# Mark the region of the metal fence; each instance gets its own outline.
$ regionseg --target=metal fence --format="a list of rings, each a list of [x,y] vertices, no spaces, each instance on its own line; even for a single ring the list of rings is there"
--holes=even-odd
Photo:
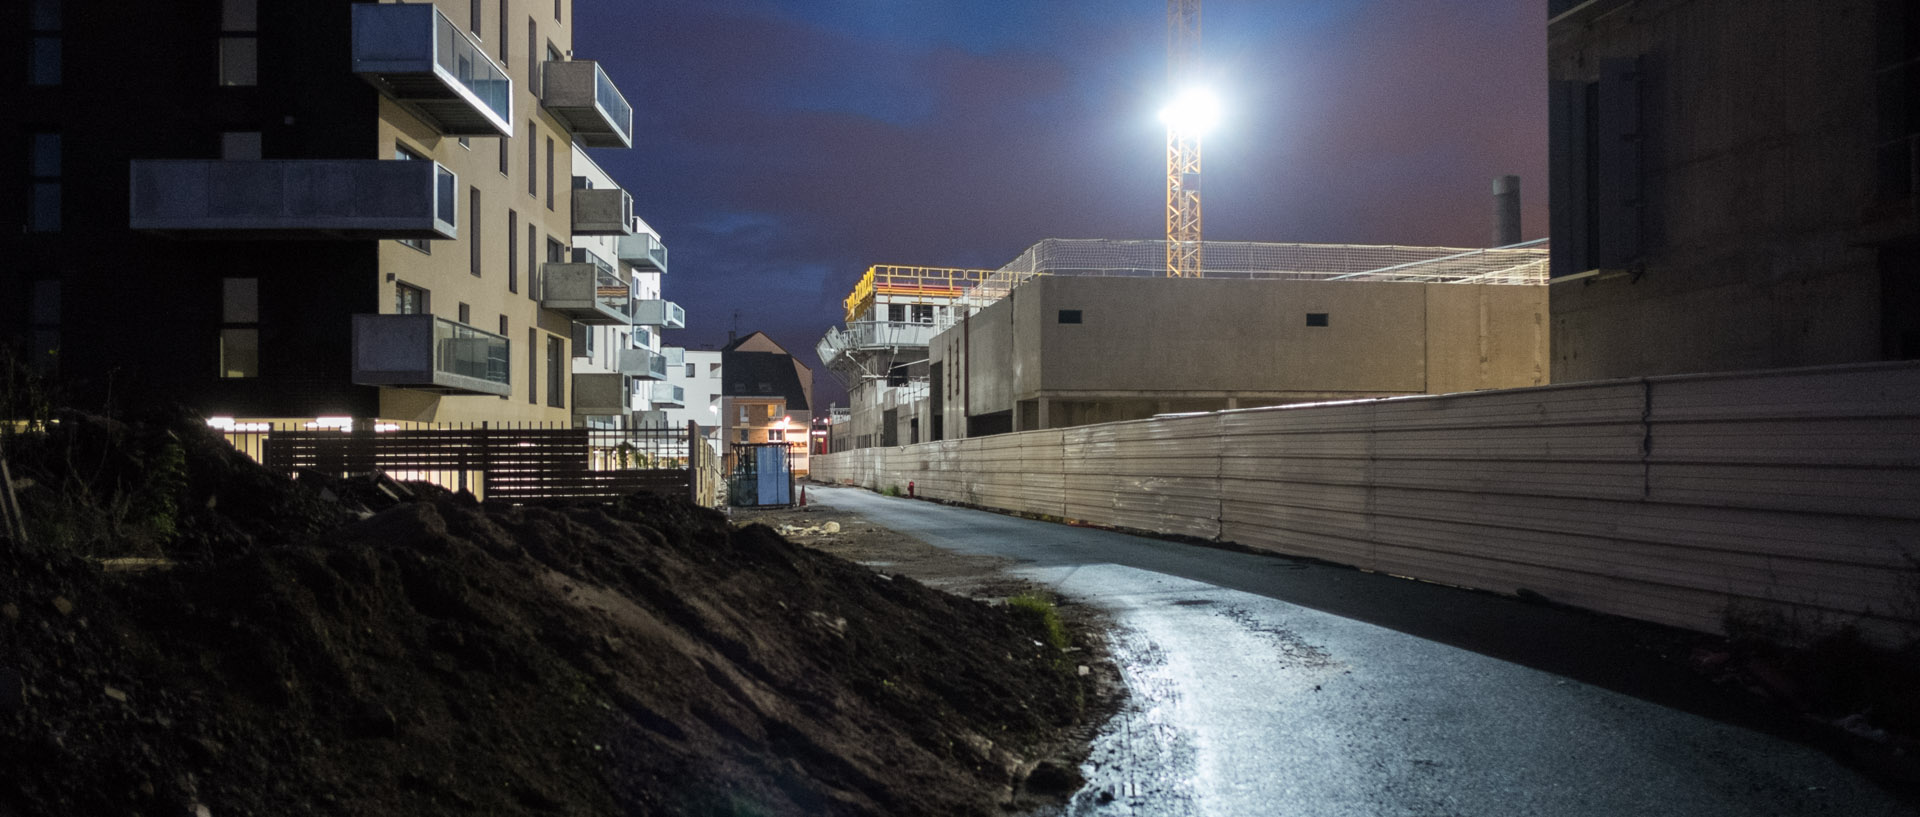
[[[1772,621],[1805,636],[1848,625],[1888,642],[1914,637],[1920,624],[1920,363],[1891,363],[1767,372],[1660,377],[1499,391],[1219,412],[837,453],[814,458],[813,478],[881,489],[914,481],[920,496],[1106,525],[1226,541],[1426,580],[1508,593],[1527,590],[1576,606],[1714,633],[1740,621]]]

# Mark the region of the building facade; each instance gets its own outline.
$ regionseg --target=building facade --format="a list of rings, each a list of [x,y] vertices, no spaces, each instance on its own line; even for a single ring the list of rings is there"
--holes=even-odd
[[[664,245],[633,213],[632,197],[587,158],[584,148],[627,148],[632,138],[632,110],[599,63],[573,57],[570,0],[448,0],[414,3],[199,1],[171,4],[165,14],[126,0],[34,0],[14,10],[16,54],[0,79],[18,125],[1,134],[26,161],[7,163],[0,188],[25,192],[0,201],[10,263],[0,278],[6,339],[33,364],[53,371],[76,406],[177,400],[211,416],[254,418],[344,417],[432,423],[523,422],[606,424],[633,411],[631,379],[659,371],[639,350],[660,354],[656,334],[636,326],[666,267]]]
[[[1553,380],[1559,382],[1664,374],[1795,367],[1920,358],[1920,211],[1916,207],[1920,154],[1920,37],[1914,4],[1905,0],[1589,0],[1552,0],[1548,30],[1551,107],[1552,316]]]
[[[721,402],[722,438],[726,445],[787,444],[790,461],[795,474],[806,474],[812,418],[812,371],[764,333],[755,332],[730,342],[721,352]]]

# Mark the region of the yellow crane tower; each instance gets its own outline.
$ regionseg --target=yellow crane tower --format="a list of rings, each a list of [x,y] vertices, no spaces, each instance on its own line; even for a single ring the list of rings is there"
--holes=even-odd
[[[1203,269],[1201,189],[1201,135],[1205,118],[1211,114],[1211,101],[1198,86],[1200,75],[1201,0],[1168,0],[1168,67],[1169,89],[1175,96],[1170,108],[1162,114],[1167,126],[1167,226],[1166,259],[1168,277],[1201,277]]]

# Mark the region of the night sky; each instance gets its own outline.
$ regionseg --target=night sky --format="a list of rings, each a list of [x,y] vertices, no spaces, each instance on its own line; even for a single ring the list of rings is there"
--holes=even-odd
[[[1165,1],[1153,0],[576,0],[575,56],[600,61],[635,108],[635,147],[592,153],[634,196],[638,213],[660,232],[672,255],[664,295],[688,309],[688,329],[667,332],[669,345],[719,348],[733,329],[765,332],[812,366],[818,337],[842,318],[841,302],[867,266],[878,263],[992,268],[1044,238],[1164,238],[1165,130],[1155,116],[1166,95]],[[1523,176],[1525,238],[1546,236],[1546,0],[1205,0],[1203,53],[1226,116],[1204,143],[1205,237],[1213,240],[1485,246],[1491,231],[1491,181],[1505,172]],[[815,367],[819,403],[845,399],[829,373]]]

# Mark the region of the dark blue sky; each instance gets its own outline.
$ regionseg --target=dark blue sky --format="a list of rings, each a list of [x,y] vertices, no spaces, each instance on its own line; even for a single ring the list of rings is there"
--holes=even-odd
[[[724,345],[730,329],[765,331],[812,366],[814,341],[842,317],[840,303],[866,267],[875,263],[998,267],[1041,238],[1164,238],[1164,134],[1158,119],[1165,74],[1165,0],[576,0],[575,56],[600,60],[635,107],[635,148],[594,151],[671,249],[666,295],[688,310],[688,328],[666,334],[676,346]],[[1207,239],[1484,246],[1491,230],[1491,180],[1502,173],[1522,174],[1526,238],[1546,235],[1545,0],[1205,0],[1203,52],[1227,116],[1204,146]],[[826,372],[816,371],[824,401],[838,396]]]

